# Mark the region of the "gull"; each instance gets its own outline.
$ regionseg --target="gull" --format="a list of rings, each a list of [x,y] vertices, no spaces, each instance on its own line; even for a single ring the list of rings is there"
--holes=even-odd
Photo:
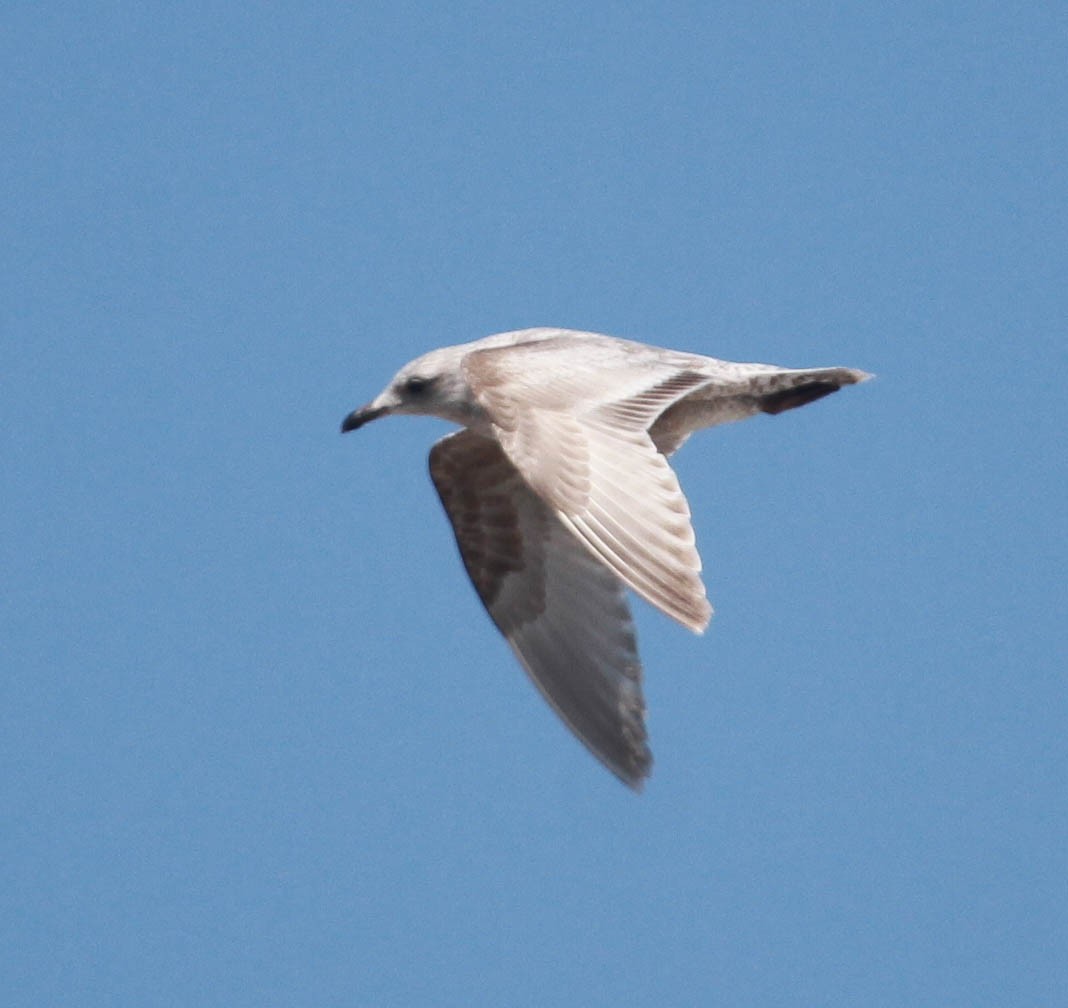
[[[429,472],[453,529],[463,564],[487,611],[539,691],[580,741],[629,787],[640,789],[653,764],[645,727],[641,664],[626,594],[627,587],[686,628],[703,633],[712,613],[704,588],[689,507],[668,459],[694,431],[761,413],[775,415],[806,404],[871,376],[843,367],[793,369],[754,363],[735,363],[588,332],[532,327],[432,351],[403,366],[380,396],[344,417],[343,433],[390,414],[432,415],[463,427],[432,445]]]

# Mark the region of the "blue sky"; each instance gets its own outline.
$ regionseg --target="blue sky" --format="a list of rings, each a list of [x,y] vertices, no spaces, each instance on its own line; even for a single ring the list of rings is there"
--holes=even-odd
[[[11,1005],[1036,1005],[1057,1003],[1068,983],[1065,566],[1067,19],[1057,4],[547,4],[7,5],[1,14],[3,445],[0,757],[0,971]],[[337,424],[409,359],[433,347],[540,324],[585,328],[730,359],[865,368],[879,379],[796,412],[708,432],[678,455],[717,616],[702,639],[635,602],[656,767],[644,795],[627,792],[573,741],[527,683],[469,587],[426,472],[427,450],[447,424],[394,419],[341,439]]]

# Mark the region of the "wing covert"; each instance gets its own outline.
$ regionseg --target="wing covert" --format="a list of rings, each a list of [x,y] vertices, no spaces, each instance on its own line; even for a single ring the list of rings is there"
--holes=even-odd
[[[465,360],[464,369],[473,394],[485,410],[495,437],[524,480],[586,547],[620,579],[649,602],[696,633],[704,629],[712,612],[700,577],[701,563],[696,549],[688,505],[672,469],[652,441],[647,429],[668,406],[715,379],[698,370],[702,359],[618,341],[574,340],[573,360],[561,369],[559,339],[474,352]]]

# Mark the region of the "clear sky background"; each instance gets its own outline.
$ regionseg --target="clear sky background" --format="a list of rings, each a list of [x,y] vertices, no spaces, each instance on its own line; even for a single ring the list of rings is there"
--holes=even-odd
[[[6,1005],[342,1006],[467,1005],[987,1006],[1064,1004],[1068,985],[1066,321],[1068,317],[1068,17],[1061,3],[774,4],[5,4],[0,16],[2,168],[0,606],[0,980]],[[717,616],[700,639],[636,601],[656,766],[644,795],[629,793],[573,740],[531,688],[473,595],[425,469],[428,449],[447,424],[400,418],[340,438],[339,420],[425,349],[535,324],[589,329],[731,359],[865,368],[879,379],[799,411],[707,432],[678,455]]]

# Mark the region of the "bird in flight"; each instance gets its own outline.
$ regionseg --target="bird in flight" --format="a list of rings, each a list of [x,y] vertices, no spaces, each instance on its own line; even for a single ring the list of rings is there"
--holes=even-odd
[[[791,369],[761,364],[729,362],[593,333],[534,327],[429,352],[403,367],[378,397],[345,417],[340,430],[348,432],[389,414],[433,415],[462,426],[433,445],[429,460],[431,477],[453,528],[462,561],[488,613],[541,693],[572,731],[603,764],[629,786],[639,790],[653,763],[645,728],[641,665],[625,589],[630,589],[688,629],[701,634],[711,617],[687,501],[667,460],[694,431],[761,413],[774,415],[809,403],[871,376],[850,368]]]

